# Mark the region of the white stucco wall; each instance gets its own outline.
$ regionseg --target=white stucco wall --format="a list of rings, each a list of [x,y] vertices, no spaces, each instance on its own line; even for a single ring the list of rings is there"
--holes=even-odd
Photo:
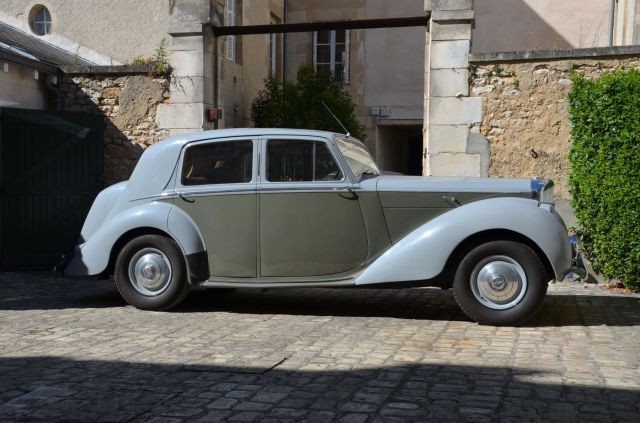
[[[611,0],[474,0],[475,28],[473,34],[473,53],[487,52],[598,47],[608,45],[611,10]]]
[[[46,92],[41,80],[34,78],[34,70],[25,68],[17,65],[8,64],[8,72],[4,72],[4,64],[0,64],[0,107],[24,108],[33,109],[46,109]]]
[[[137,56],[149,56],[153,54],[163,38],[167,38],[167,19],[170,9],[170,1],[165,0],[0,0],[0,11],[21,23],[24,29],[29,29],[29,13],[35,5],[41,4],[47,7],[51,14],[53,24],[52,35],[42,37],[56,45],[64,41],[55,37],[66,38],[111,58],[114,62],[127,63]],[[74,48],[70,43],[64,47]]]
[[[364,97],[365,107],[374,107],[383,106],[390,107],[401,115],[396,118],[422,119],[423,111],[424,89],[425,44],[426,28],[395,28],[368,30],[366,34],[365,51],[365,64],[366,62]],[[420,16],[424,14],[424,0],[404,0],[400,2],[390,2],[386,0],[366,0],[366,18],[378,18],[386,16],[400,17],[407,16]]]

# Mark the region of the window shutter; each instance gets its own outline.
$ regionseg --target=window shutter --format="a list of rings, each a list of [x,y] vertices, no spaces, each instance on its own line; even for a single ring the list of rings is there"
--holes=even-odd
[[[226,0],[225,5],[225,26],[236,26],[236,0]],[[236,42],[235,36],[227,35],[225,41],[225,56],[228,60],[235,61],[236,55],[235,40]]]
[[[313,33],[313,51],[312,55],[313,59],[313,67],[316,72],[317,70],[317,41],[318,35],[317,31]]]

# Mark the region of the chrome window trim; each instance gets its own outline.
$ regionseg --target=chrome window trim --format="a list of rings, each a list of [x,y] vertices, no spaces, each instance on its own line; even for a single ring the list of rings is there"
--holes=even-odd
[[[169,200],[181,197],[181,196],[196,197],[230,195],[243,195],[256,194],[256,186],[250,186],[252,187],[228,189],[214,190],[210,189],[206,190],[196,190],[198,191],[183,189],[178,189],[164,192],[160,194],[156,195],[138,198],[130,202],[146,200],[150,202],[164,200]]]
[[[334,149],[333,143],[328,138],[303,135],[287,135],[281,136],[278,135],[274,136],[264,136],[260,138],[261,154],[264,153],[264,160],[261,160],[258,182],[261,191],[265,190],[265,187],[272,185],[283,191],[288,185],[299,186],[303,184],[316,186],[318,185],[327,186],[348,183],[347,178],[351,179],[351,173],[347,173],[342,162]],[[333,181],[319,181],[277,182],[266,180],[268,155],[267,154],[267,143],[272,140],[284,140],[316,142],[320,142],[324,143],[339,169],[342,175],[342,179]]]
[[[264,194],[277,193],[326,193],[345,192],[353,189],[351,185],[346,185],[339,187],[293,187],[292,186],[286,187],[279,186],[277,187],[269,187],[263,188],[259,191]]]
[[[195,198],[206,196],[237,195],[256,194],[256,187],[239,188],[212,189],[194,190],[180,189],[164,192],[158,195],[138,198],[131,201],[139,201],[143,200],[152,201],[166,200],[178,198],[182,196],[194,197]],[[335,187],[329,187],[325,186],[319,187],[284,187],[280,186],[276,187],[263,188],[260,192],[264,194],[302,193],[335,193],[348,192],[354,188],[350,185]]]
[[[188,143],[182,148],[177,166],[176,179],[175,186],[177,190],[183,191],[199,187],[217,187],[215,186],[226,187],[236,185],[246,186],[257,185],[258,176],[257,167],[257,159],[259,152],[258,144],[259,144],[260,137],[254,136],[239,136],[235,137],[228,137],[224,138],[200,140]],[[239,142],[242,141],[249,141],[253,143],[252,162],[252,180],[247,182],[214,184],[190,185],[184,185],[182,182],[182,177],[184,169],[184,160],[187,152],[190,148],[212,143],[227,142]]]

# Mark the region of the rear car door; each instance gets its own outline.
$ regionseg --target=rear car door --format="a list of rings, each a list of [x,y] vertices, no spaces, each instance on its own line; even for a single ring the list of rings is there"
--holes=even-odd
[[[184,151],[179,165],[180,171],[175,190],[179,195],[174,204],[189,214],[200,230],[207,247],[210,273],[212,277],[233,278],[257,278],[257,175],[256,164],[258,138],[244,137],[242,138],[211,140],[190,144]]]

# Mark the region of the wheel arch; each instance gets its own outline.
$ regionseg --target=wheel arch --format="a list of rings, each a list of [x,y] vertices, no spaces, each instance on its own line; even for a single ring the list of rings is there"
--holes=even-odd
[[[571,258],[571,247],[564,224],[552,207],[545,207],[529,199],[505,197],[477,201],[451,210],[423,224],[398,241],[368,265],[356,277],[355,285],[369,285],[402,281],[417,281],[432,280],[442,275],[448,263],[452,267],[461,248],[474,242],[486,241],[500,236],[521,241],[532,248],[539,255],[548,271],[547,264],[552,268],[555,277],[561,278],[570,266]]]
[[[207,250],[198,228],[190,217],[170,204],[159,202],[132,207],[112,217],[101,226],[85,243],[80,245],[71,261],[64,270],[66,275],[77,276],[103,275],[112,269],[113,260],[120,248],[133,237],[148,234],[157,234],[168,237],[178,244],[187,264],[188,276],[189,281],[193,283],[208,279],[209,273]]]
[[[119,253],[126,244],[136,238],[147,235],[157,235],[169,238],[175,242],[181,250],[184,261],[186,267],[188,280],[190,284],[194,285],[208,278],[208,258],[206,252],[191,254],[185,252],[183,247],[177,239],[167,232],[154,227],[139,227],[130,230],[122,234],[115,242],[110,252],[108,265],[105,273],[109,275],[113,274],[117,258]]]
[[[528,246],[535,252],[543,264],[546,277],[550,280],[555,279],[555,274],[551,262],[540,246],[534,241],[528,237],[518,232],[506,229],[489,229],[472,234],[460,242],[449,255],[442,273],[438,276],[438,280],[441,281],[442,288],[447,289],[451,288],[453,281],[453,277],[457,269],[457,264],[473,249],[483,244],[495,241],[512,241],[519,242]]]

